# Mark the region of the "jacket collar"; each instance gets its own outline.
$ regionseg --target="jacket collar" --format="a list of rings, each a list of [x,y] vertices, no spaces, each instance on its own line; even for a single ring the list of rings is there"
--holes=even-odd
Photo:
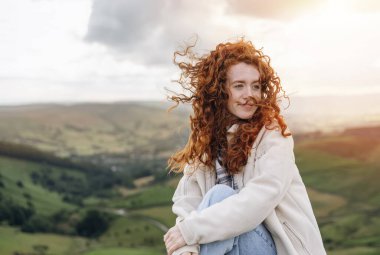
[[[230,134],[231,133],[232,134],[236,132],[238,128],[239,124],[236,123],[231,126],[232,127],[227,128],[227,133]]]
[[[236,123],[234,124],[230,127],[227,130],[227,140],[228,142],[232,139],[233,135],[237,130],[239,126],[240,125]]]

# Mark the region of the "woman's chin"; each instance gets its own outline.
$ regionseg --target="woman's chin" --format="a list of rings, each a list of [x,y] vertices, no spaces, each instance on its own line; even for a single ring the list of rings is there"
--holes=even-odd
[[[246,114],[244,115],[239,115],[238,118],[243,120],[247,120],[252,118],[253,114]]]

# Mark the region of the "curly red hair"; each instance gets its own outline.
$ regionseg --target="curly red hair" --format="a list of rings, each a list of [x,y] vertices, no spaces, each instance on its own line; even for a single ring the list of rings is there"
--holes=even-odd
[[[285,133],[287,126],[283,118],[280,114],[280,108],[277,101],[278,95],[282,90],[284,98],[288,98],[281,86],[279,78],[270,65],[270,58],[254,47],[253,43],[242,38],[235,42],[221,43],[207,55],[197,56],[192,50],[195,44],[188,46],[183,50],[174,52],[174,62],[181,70],[181,75],[177,81],[189,95],[175,93],[167,98],[177,103],[168,110],[175,108],[180,103],[192,103],[193,113],[190,117],[190,124],[191,132],[186,146],[172,155],[168,161],[168,168],[174,172],[182,172],[187,164],[201,163],[214,169],[216,157],[221,156],[223,165],[230,174],[238,173],[246,163],[253,144],[260,130],[264,125],[268,130],[275,119],[276,120],[283,136],[290,136],[290,133]],[[226,86],[228,67],[241,62],[254,65],[260,73],[260,80],[262,91],[262,99],[257,103],[258,107],[252,118],[245,120],[239,119],[227,111],[228,92]],[[236,123],[239,125],[231,140],[227,142],[227,128]],[[178,57],[184,58],[188,61],[178,61]]]

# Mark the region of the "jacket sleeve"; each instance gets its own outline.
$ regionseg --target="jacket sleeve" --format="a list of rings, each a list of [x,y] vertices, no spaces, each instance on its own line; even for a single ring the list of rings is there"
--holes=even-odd
[[[203,197],[199,186],[196,179],[195,173],[190,173],[190,167],[187,165],[184,170],[184,175],[180,180],[172,198],[173,204],[172,209],[173,213],[177,215],[176,224],[182,221],[189,216],[192,211],[196,211]],[[174,251],[173,255],[179,255],[185,252],[193,252],[200,253],[199,244],[195,243],[193,244],[184,246]]]
[[[298,170],[295,164],[293,149],[294,142],[292,137],[283,137],[280,130],[276,129],[272,130],[267,130],[260,144],[260,155],[258,155],[254,167],[259,174],[249,180],[239,193],[231,196],[218,203],[199,212],[193,212],[182,221],[177,223],[186,243],[190,245],[196,243],[202,244],[220,240],[224,240],[241,234],[256,228],[270,214],[283,198],[286,193],[295,174]]]

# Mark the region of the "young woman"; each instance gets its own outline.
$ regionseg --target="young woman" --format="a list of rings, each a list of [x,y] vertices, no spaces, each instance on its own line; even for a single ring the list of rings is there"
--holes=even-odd
[[[242,255],[265,254],[291,255],[295,254],[321,255],[326,254],[318,226],[304,185],[295,162],[293,150],[293,139],[280,112],[278,101],[281,92],[286,97],[279,79],[270,65],[270,58],[254,47],[251,42],[242,39],[236,42],[221,44],[208,54],[200,57],[195,55],[189,46],[182,52],[175,52],[174,60],[182,72],[178,82],[188,91],[188,95],[183,94],[170,96],[177,103],[191,102],[194,112],[190,118],[191,132],[188,142],[184,148],[173,155],[169,160],[169,166],[173,172],[184,172],[173,197],[173,212],[177,215],[176,224],[163,236],[168,255],[208,255],[237,254]],[[188,57],[188,61],[177,62],[177,56]]]

